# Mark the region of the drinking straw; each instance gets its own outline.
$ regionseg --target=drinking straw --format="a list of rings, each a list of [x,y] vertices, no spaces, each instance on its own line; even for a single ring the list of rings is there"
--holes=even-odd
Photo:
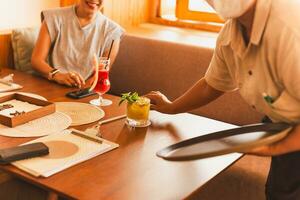
[[[109,50],[108,57],[109,60],[110,56],[114,42],[114,41],[113,39]]]

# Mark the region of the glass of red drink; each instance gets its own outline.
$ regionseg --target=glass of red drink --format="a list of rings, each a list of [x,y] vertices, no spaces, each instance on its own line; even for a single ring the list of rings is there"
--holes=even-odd
[[[112,101],[111,101],[107,99],[103,99],[102,95],[109,91],[110,88],[109,71],[110,60],[105,57],[101,57],[99,63],[98,78],[97,83],[94,89],[94,91],[98,93],[100,98],[91,100],[90,103],[97,106],[107,106],[112,104]]]

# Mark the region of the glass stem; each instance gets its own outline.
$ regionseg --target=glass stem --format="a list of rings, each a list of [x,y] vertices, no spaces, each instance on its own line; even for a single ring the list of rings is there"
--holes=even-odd
[[[98,97],[99,103],[100,107],[102,104],[103,98],[101,94],[102,93],[98,93],[99,95],[99,99]]]

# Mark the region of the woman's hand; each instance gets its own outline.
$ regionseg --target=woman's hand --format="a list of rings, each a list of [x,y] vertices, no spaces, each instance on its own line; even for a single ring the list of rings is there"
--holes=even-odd
[[[163,113],[173,114],[172,102],[164,95],[161,92],[157,91],[153,91],[149,93],[144,96],[148,98],[151,100],[151,109],[156,110]]]
[[[95,74],[96,70],[96,67],[95,66],[93,67],[93,71],[92,75],[90,75],[88,79],[85,81],[85,85],[82,87],[87,88],[88,88],[92,86],[96,78],[96,72]],[[99,70],[104,69],[105,65],[101,63],[100,64],[99,62],[98,67]],[[98,61],[93,61],[96,63],[92,64],[95,65],[97,62]],[[110,70],[110,65],[109,68]]]
[[[95,73],[89,77],[85,82],[85,85],[82,87],[87,88],[88,88],[92,86],[96,78]]]
[[[60,84],[66,85],[71,87],[75,87],[82,88],[85,84],[85,82],[81,75],[75,72],[63,73],[58,72],[53,76],[53,80]]]
[[[275,156],[293,152],[298,151],[300,151],[300,125],[297,125],[291,130],[285,138],[275,143],[268,146],[264,146],[253,149],[252,150],[247,152],[242,152],[244,153],[256,155],[261,156]]]

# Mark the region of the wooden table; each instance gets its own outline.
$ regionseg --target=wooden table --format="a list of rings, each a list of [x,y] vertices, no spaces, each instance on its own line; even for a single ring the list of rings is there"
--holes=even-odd
[[[120,145],[117,149],[70,168],[48,178],[36,178],[12,166],[1,166],[2,169],[26,181],[50,191],[53,191],[62,196],[72,199],[144,199],[182,199],[187,197],[197,190],[208,181],[224,170],[240,158],[241,154],[233,154],[195,161],[185,162],[174,162],[166,161],[156,157],[155,153],[162,148],[166,146],[181,140],[210,132],[235,127],[232,125],[190,114],[167,115],[156,112],[151,112],[152,127],[146,128],[141,128],[131,129],[124,125],[124,119],[106,124],[101,127],[103,137]],[[16,71],[6,69],[1,71],[1,76],[11,73],[15,74],[14,78],[15,82],[24,86],[21,92],[32,92],[43,96],[52,102],[61,101],[75,101],[65,97],[65,93],[74,89],[69,88],[53,83],[41,78]],[[125,105],[118,106],[119,97],[107,95],[104,97],[109,98],[113,101],[113,105],[103,108],[106,114],[104,119],[120,115],[125,113]],[[23,139],[4,137],[0,136],[0,144],[1,148],[15,146],[34,139],[30,138]],[[97,96],[92,96],[78,101],[87,102]],[[76,127],[79,131],[95,124]]]

